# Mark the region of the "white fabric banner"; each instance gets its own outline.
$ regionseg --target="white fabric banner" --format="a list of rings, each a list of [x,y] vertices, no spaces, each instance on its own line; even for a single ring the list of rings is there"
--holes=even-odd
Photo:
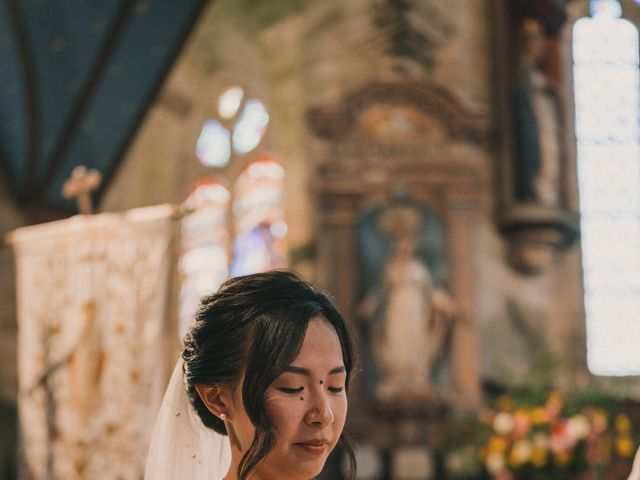
[[[19,404],[21,431],[29,473],[35,479],[139,479],[143,477],[148,441],[168,375],[167,367],[175,361],[175,351],[167,340],[168,325],[176,323],[170,308],[177,236],[175,206],[164,205],[133,210],[122,214],[101,214],[93,216],[77,216],[62,221],[18,229],[9,236],[15,250],[17,283]]]

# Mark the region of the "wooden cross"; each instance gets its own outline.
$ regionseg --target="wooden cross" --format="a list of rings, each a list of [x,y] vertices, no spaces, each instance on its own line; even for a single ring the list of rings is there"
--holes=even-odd
[[[93,213],[93,208],[90,194],[93,190],[97,189],[101,182],[102,178],[100,172],[94,169],[88,170],[85,166],[81,165],[74,168],[69,179],[65,181],[62,191],[64,197],[68,199],[76,198],[79,213],[89,215]]]

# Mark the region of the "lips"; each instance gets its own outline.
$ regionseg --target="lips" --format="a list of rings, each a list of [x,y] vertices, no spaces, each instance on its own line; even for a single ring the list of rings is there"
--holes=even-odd
[[[327,439],[311,439],[301,442],[295,443],[295,445],[310,454],[321,455],[328,451],[330,443]]]
[[[329,441],[325,439],[312,439],[305,441],[296,443],[299,445],[319,447],[329,445]]]

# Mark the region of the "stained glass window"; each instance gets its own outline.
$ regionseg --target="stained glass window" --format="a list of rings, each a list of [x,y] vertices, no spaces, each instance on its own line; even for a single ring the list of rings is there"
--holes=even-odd
[[[284,267],[286,263],[286,249],[285,240],[287,232],[287,226],[284,220],[283,201],[284,169],[270,157],[265,156],[251,163],[239,176],[234,186],[233,216],[235,229],[234,251],[230,274],[235,276]]]
[[[577,155],[580,201],[582,246],[586,317],[588,366],[593,373],[601,375],[640,375],[640,356],[637,349],[640,336],[640,83],[638,56],[638,33],[634,25],[621,18],[620,4],[613,0],[591,1],[591,17],[576,21],[573,32],[574,83],[576,110]]]
[[[182,253],[179,263],[179,271],[181,282],[180,317],[180,339],[184,334],[191,323],[200,300],[205,295],[214,292],[228,276],[228,250],[229,246],[228,221],[228,212],[230,200],[230,193],[221,180],[214,178],[202,181],[194,189],[184,203],[187,213],[183,218],[181,223]]]
[[[236,152],[241,153],[247,153],[253,150],[257,147],[265,133],[269,122],[269,116],[263,104],[258,100],[253,99],[248,101],[245,105],[241,115],[234,127],[233,136],[233,145]]]
[[[184,203],[187,212],[182,221],[182,252],[179,264],[181,283],[180,318],[180,339],[184,335],[203,296],[214,292],[228,277],[286,267],[286,245],[287,225],[284,219],[283,193],[284,189],[284,169],[273,157],[258,153],[268,128],[270,119],[266,106],[260,100],[247,97],[241,86],[231,86],[222,92],[218,98],[217,107],[203,126],[195,147],[196,155],[202,164],[208,167],[224,167],[237,159],[245,159],[249,155],[255,156],[235,180],[232,197],[225,185],[230,182],[222,176],[205,180],[197,184]]]
[[[196,155],[205,166],[216,167],[222,167],[227,165],[230,159],[231,152],[230,133],[218,120],[209,120],[204,124],[196,145]]]
[[[237,86],[233,86],[224,91],[220,96],[218,103],[218,114],[224,119],[230,119],[234,117],[239,110],[244,94],[242,87]]]
[[[210,167],[225,167],[231,160],[232,150],[241,155],[254,151],[260,144],[267,131],[270,119],[267,109],[260,100],[253,98],[245,100],[245,93],[241,86],[232,86],[225,90],[218,98],[217,112],[218,118],[211,118],[204,123],[196,145],[196,155],[203,165]]]

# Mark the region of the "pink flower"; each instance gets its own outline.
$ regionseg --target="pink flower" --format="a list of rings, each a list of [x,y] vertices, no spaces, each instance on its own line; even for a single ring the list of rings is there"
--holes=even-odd
[[[531,421],[527,413],[521,410],[517,410],[514,415],[514,420],[513,437],[516,439],[522,438],[530,431],[531,427]]]
[[[495,480],[513,480],[513,475],[509,472],[502,472],[495,477]]]
[[[554,423],[551,429],[550,440],[550,450],[554,453],[562,453],[570,451],[575,446],[576,440],[572,435],[568,427],[568,421],[564,419],[560,419]]]

